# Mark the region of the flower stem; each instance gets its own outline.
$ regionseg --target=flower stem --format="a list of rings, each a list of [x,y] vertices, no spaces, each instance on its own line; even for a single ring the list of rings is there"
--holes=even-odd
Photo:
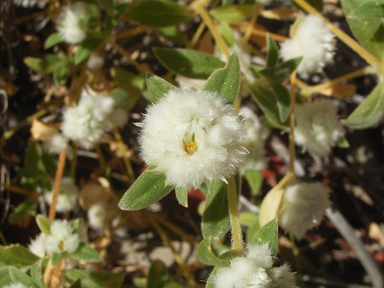
[[[230,52],[227,46],[227,45],[219,33],[214,24],[213,21],[208,13],[205,8],[203,3],[201,1],[197,0],[197,1],[193,3],[193,6],[200,15],[210,31],[211,31],[212,35],[219,46],[220,48],[227,57],[230,55]]]
[[[114,135],[118,143],[118,146],[120,151],[122,155],[123,160],[127,171],[128,176],[132,182],[135,181],[135,175],[130,161],[127,157],[126,153],[127,151],[126,146],[123,141],[119,130],[116,125],[113,125],[113,129]]]
[[[140,34],[143,33],[149,29],[148,27],[144,26],[140,26],[133,28],[129,30],[119,33],[113,36],[114,41],[115,40],[128,37],[135,36]]]
[[[352,49],[356,52],[370,64],[375,67],[378,71],[380,71],[381,65],[379,61],[366,50],[357,42],[348,35],[343,31],[335,26],[329,21],[324,17],[314,8],[304,0],[293,0],[306,11],[309,13],[315,14],[321,16],[324,21],[325,22],[331,25],[331,29],[333,33],[335,33],[337,37]]]
[[[256,3],[254,6],[251,19],[246,30],[244,37],[242,40],[241,44],[241,48],[244,50],[249,40],[253,30],[253,27],[257,20],[259,12],[261,8],[262,7],[260,3]]]
[[[300,251],[296,245],[295,238],[293,234],[291,233],[289,233],[290,239],[292,246],[292,252],[294,256],[296,265],[298,270],[298,273],[300,277],[298,277],[300,282],[301,282],[301,287],[307,287],[302,279],[302,276],[303,274],[301,265],[299,257]]]
[[[206,26],[204,22],[201,22],[192,39],[190,43],[190,47],[188,48],[193,48],[193,46],[195,46],[199,40]]]
[[[15,193],[26,196],[32,198],[36,197],[38,195],[34,192],[32,192],[22,188],[6,184],[2,183],[0,183],[0,187],[5,188],[3,189],[8,190]]]
[[[243,237],[241,229],[240,219],[238,207],[238,199],[236,189],[236,185],[234,177],[232,176],[228,181],[228,194],[229,210],[231,225],[232,245],[232,249],[241,252],[243,251]]]
[[[268,33],[274,40],[281,42],[283,42],[289,39],[288,37],[281,35],[273,33],[271,33],[267,31],[261,30],[255,27],[252,27],[252,29],[251,34],[257,36],[263,37],[265,38]],[[231,26],[239,29],[245,33],[249,26],[248,23],[250,22],[246,21],[241,21],[243,22],[237,22],[231,23]]]
[[[59,156],[59,159],[55,178],[52,203],[50,207],[49,214],[49,220],[52,221],[55,219],[56,209],[57,197],[58,197],[60,185],[64,169],[66,157],[66,153],[67,149],[65,147],[61,152]]]
[[[291,96],[291,102],[292,108],[291,106],[290,120],[290,124],[289,145],[290,155],[289,162],[289,168],[288,173],[294,174],[294,168],[295,152],[294,133],[295,119],[294,110],[296,94],[295,92],[296,76],[296,71],[294,71],[291,75],[291,88],[290,92]]]

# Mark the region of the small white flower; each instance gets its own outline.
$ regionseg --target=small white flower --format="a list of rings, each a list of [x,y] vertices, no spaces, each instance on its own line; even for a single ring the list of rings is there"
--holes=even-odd
[[[267,160],[265,156],[266,152],[264,148],[265,141],[268,137],[269,133],[269,129],[264,125],[263,126],[255,113],[247,107],[241,107],[239,112],[241,116],[244,120],[243,122],[246,130],[246,136],[242,142],[242,145],[249,151],[249,155],[246,156],[243,163],[240,167],[240,171],[243,175],[248,170],[261,170],[265,167]]]
[[[62,36],[65,42],[69,44],[77,44],[82,42],[86,37],[86,32],[82,26],[81,20],[86,18],[88,13],[86,5],[84,2],[76,2],[68,6],[61,12],[56,20],[56,26],[57,30]]]
[[[64,148],[68,148],[68,138],[64,136],[64,135],[60,133],[55,133],[50,139],[46,141],[44,141],[44,145],[49,152],[49,153],[54,154],[60,154],[60,153]]]
[[[87,62],[87,68],[92,71],[97,71],[101,70],[101,69],[104,65],[104,58],[98,55],[94,55],[90,57]]]
[[[287,232],[292,233],[298,238],[302,238],[307,231],[319,225],[321,221],[326,209],[330,207],[329,193],[326,187],[321,183],[301,183],[286,187],[282,201],[281,208],[278,217],[280,226]]]
[[[218,177],[223,181],[235,173],[242,160],[245,150],[240,144],[245,134],[242,124],[238,116],[233,111],[233,107],[225,102],[219,95],[205,91],[200,91],[185,87],[179,90],[171,90],[154,105],[150,107],[143,121],[140,139],[141,151],[141,156],[146,163],[151,166],[157,166],[156,170],[165,174],[167,183],[181,188],[199,187],[205,181],[210,181]]]
[[[311,14],[300,19],[298,23],[295,23],[293,34],[290,39],[281,44],[280,54],[284,61],[286,61],[293,58],[302,56],[303,58],[296,71],[304,77],[308,77],[308,74],[313,73],[321,72],[326,65],[333,63],[333,58],[335,47],[335,35],[330,31],[330,26],[324,22],[320,16]]]
[[[16,284],[12,284],[4,286],[3,288],[28,288],[28,287],[20,283],[14,283]]]
[[[126,110],[119,108],[117,108],[113,110],[113,113],[111,113],[109,120],[115,125],[120,128],[123,128],[126,123],[127,123],[129,118],[128,116],[128,112]]]
[[[50,230],[51,235],[46,236],[46,249],[49,254],[56,253],[66,252],[71,253],[75,252],[79,246],[80,242],[79,235],[75,232],[73,230],[70,224],[67,220],[56,220],[52,222]]]
[[[326,157],[331,151],[331,147],[335,146],[342,138],[345,132],[342,125],[338,119],[337,113],[337,109],[333,104],[331,100],[325,99],[321,99],[313,102],[295,106],[296,127],[294,131],[295,135],[295,142],[309,152],[312,156]]]
[[[291,288],[296,287],[295,283],[294,274],[290,271],[289,266],[285,265],[278,267],[272,267],[273,263],[273,259],[268,244],[258,245],[254,244],[248,247],[248,254],[244,257],[237,257],[232,260],[230,267],[219,268],[213,279],[214,286],[218,288],[247,288],[251,287],[258,288],[271,288],[275,287],[284,288]]]
[[[108,120],[113,110],[114,101],[111,97],[107,97],[100,95],[93,97],[83,93],[77,107],[68,107],[63,114],[63,122],[61,129],[65,136],[74,141],[78,142],[79,146],[86,149],[92,149],[95,144],[100,141],[101,136],[110,128],[110,124]]]
[[[73,210],[76,206],[78,201],[79,195],[79,190],[78,188],[71,177],[63,177],[60,184],[59,193],[57,198],[56,209],[57,212],[64,213]],[[50,205],[52,204],[53,196],[53,191],[44,194],[44,197],[47,203]]]
[[[45,257],[45,253],[46,249],[45,246],[45,242],[46,238],[44,233],[40,233],[31,243],[28,247],[30,252],[41,258]]]
[[[110,204],[104,202],[100,202],[89,207],[88,211],[87,212],[89,222],[89,226],[93,229],[97,230],[101,230],[109,227],[113,218],[116,217],[119,212],[116,205],[108,205]]]

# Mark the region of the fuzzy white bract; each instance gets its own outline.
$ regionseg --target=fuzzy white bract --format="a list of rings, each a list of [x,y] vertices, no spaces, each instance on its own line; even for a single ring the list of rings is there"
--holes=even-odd
[[[281,208],[278,217],[280,226],[287,232],[292,233],[298,238],[302,238],[307,231],[319,225],[321,221],[326,209],[330,207],[329,193],[326,187],[321,183],[301,183],[286,187],[282,201]]]
[[[198,188],[205,181],[210,181],[218,177],[223,181],[235,173],[246,151],[240,144],[245,135],[243,126],[237,114],[233,113],[233,107],[226,103],[224,99],[217,94],[205,91],[200,91],[187,87],[179,89],[171,90],[155,104],[149,108],[141,125],[142,129],[140,138],[141,156],[146,163],[151,166],[156,166],[156,170],[165,174],[167,183],[178,188]]]
[[[280,54],[284,61],[286,61],[293,58],[302,56],[303,58],[296,71],[303,77],[308,77],[308,74],[313,73],[321,72],[326,65],[333,63],[333,58],[335,47],[335,36],[331,31],[330,26],[324,22],[320,16],[311,14],[305,17],[300,18],[298,23],[295,23],[293,34],[290,39],[281,44]]]
[[[80,243],[80,239],[78,233],[74,232],[70,224],[67,220],[54,220],[51,225],[50,231],[51,235],[46,236],[46,240],[45,241],[46,245],[46,249],[48,254],[65,252],[72,253],[76,251]]]
[[[61,34],[65,42],[69,44],[77,44],[82,42],[86,37],[86,32],[82,26],[81,20],[86,18],[88,13],[86,5],[84,2],[76,2],[68,6],[61,12],[56,20],[56,27],[57,31]]]
[[[295,135],[295,142],[306,150],[313,156],[326,157],[331,151],[331,147],[335,146],[344,136],[345,132],[342,125],[339,120],[337,114],[337,109],[330,99],[321,99],[313,102],[295,106],[296,127],[294,131]]]
[[[219,268],[213,279],[214,286],[218,288],[245,288],[252,287],[263,288],[261,287],[270,288],[276,287],[287,288],[292,288],[296,287],[294,273],[291,272],[289,266],[285,265],[278,267],[272,267],[273,263],[273,259],[268,244],[262,245],[253,245],[249,246],[247,256],[243,257],[237,257],[232,260],[230,267]]]
[[[31,243],[28,247],[30,252],[41,258],[44,258],[46,250],[45,243],[46,238],[44,233],[40,233]]]
[[[20,283],[16,283],[12,284],[3,286],[3,288],[28,288],[28,287]]]
[[[107,97],[100,95],[93,97],[84,92],[81,97],[80,101],[76,107],[68,107],[63,114],[63,122],[61,129],[64,135],[70,139],[78,143],[81,148],[88,149],[92,149],[95,144],[99,142],[101,137],[110,127],[110,122],[108,120],[113,110],[114,101],[111,97]]]
[[[74,209],[77,205],[78,200],[79,196],[79,190],[71,177],[63,177],[60,184],[59,193],[57,199],[56,207],[56,211],[62,213],[68,212]],[[53,191],[43,194],[47,203],[50,205],[52,204],[53,196]]]
[[[246,136],[242,142],[242,145],[249,151],[249,155],[246,156],[243,163],[240,167],[241,174],[245,174],[246,170],[261,170],[265,167],[267,160],[265,156],[265,151],[264,147],[265,141],[269,134],[269,129],[264,125],[260,121],[257,116],[252,110],[247,107],[241,107],[239,112],[241,116],[244,120],[243,122],[246,130]]]

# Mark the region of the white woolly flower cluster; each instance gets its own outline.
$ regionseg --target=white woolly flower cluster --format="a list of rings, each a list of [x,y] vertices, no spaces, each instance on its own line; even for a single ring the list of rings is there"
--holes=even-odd
[[[64,148],[68,148],[68,138],[64,136],[64,135],[60,133],[55,133],[50,139],[46,141],[44,141],[44,147],[52,154],[59,154]]]
[[[78,201],[79,195],[79,190],[71,177],[63,177],[60,184],[59,193],[57,198],[56,207],[56,212],[64,213],[73,210],[76,206]],[[45,201],[50,205],[52,204],[53,196],[53,191],[44,194]]]
[[[21,283],[15,283],[13,284],[3,286],[3,288],[29,288]]]
[[[337,109],[330,99],[323,99],[321,100],[317,100],[313,102],[295,106],[296,127],[294,131],[295,135],[295,142],[306,150],[313,156],[326,157],[331,151],[331,147],[335,146],[344,136],[345,132],[342,125],[338,119],[337,113]]]
[[[302,238],[307,231],[319,225],[321,221],[326,209],[330,207],[329,192],[325,186],[321,183],[301,183],[286,187],[282,201],[281,208],[278,217],[280,226],[287,232],[292,233],[298,238]]]
[[[157,166],[156,170],[165,174],[167,183],[178,188],[184,188],[199,187],[205,181],[209,181],[218,178],[224,181],[236,172],[246,151],[240,144],[245,135],[243,126],[237,114],[233,113],[233,107],[226,103],[224,99],[217,94],[205,91],[200,91],[187,87],[170,91],[154,105],[149,108],[141,125],[142,129],[140,138],[141,156],[146,163],[151,166]]]
[[[80,243],[80,239],[78,233],[74,232],[70,224],[67,220],[56,220],[52,222],[50,229],[50,235],[46,235],[42,233],[34,240],[33,240],[29,246],[29,250],[36,255],[40,257],[44,257],[46,253],[48,254],[66,252],[71,253],[75,252],[78,248]]]
[[[242,142],[242,144],[249,152],[240,168],[240,172],[244,175],[247,170],[261,170],[265,167],[267,160],[265,156],[265,151],[264,147],[265,141],[269,134],[269,130],[266,126],[262,125],[260,121],[253,111],[247,107],[241,107],[239,112],[241,116],[244,120],[243,122],[246,130],[246,136]]]
[[[302,56],[303,58],[296,71],[303,77],[308,77],[308,74],[313,73],[321,72],[326,65],[333,63],[333,58],[335,47],[335,35],[330,31],[330,26],[324,22],[320,16],[311,14],[305,17],[300,18],[298,23],[294,27],[293,34],[290,39],[281,44],[280,54],[284,61],[286,61],[293,58]]]
[[[82,42],[86,37],[86,32],[82,26],[81,20],[86,18],[88,13],[87,8],[85,3],[80,1],[81,2],[76,2],[64,8],[65,9],[61,12],[56,20],[56,27],[57,31],[61,34],[65,42],[69,44],[77,44]]]
[[[93,97],[89,95],[85,93],[82,93],[81,99],[76,107],[68,107],[63,114],[63,122],[61,129],[64,135],[73,141],[78,142],[79,146],[85,149],[91,149],[100,140],[102,135],[110,128],[109,118],[113,110],[114,101],[111,97],[107,97],[100,95]]]
[[[248,248],[248,253],[246,257],[237,257],[232,260],[230,267],[219,268],[213,280],[214,286],[218,288],[246,288],[251,287],[264,288],[292,288],[296,287],[294,273],[290,271],[290,268],[287,264],[279,267],[272,267],[273,263],[273,259],[268,244],[263,245],[250,245]]]

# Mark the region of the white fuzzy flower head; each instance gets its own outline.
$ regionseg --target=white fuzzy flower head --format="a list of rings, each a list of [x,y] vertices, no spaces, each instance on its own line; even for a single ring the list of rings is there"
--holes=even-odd
[[[15,283],[13,284],[7,285],[2,288],[28,288],[28,287],[20,283]]]
[[[72,253],[76,251],[80,243],[80,239],[78,233],[74,232],[70,224],[67,220],[56,220],[52,222],[50,230],[51,235],[46,236],[46,247],[48,254],[65,252]]]
[[[302,238],[308,230],[312,229],[320,224],[326,209],[330,207],[329,193],[326,187],[321,183],[301,183],[286,187],[283,198],[281,209],[278,216],[280,226],[287,232],[292,233],[298,238]]]
[[[264,125],[260,121],[257,116],[252,110],[247,107],[241,107],[239,112],[241,116],[244,120],[243,122],[246,130],[246,136],[242,142],[242,145],[250,152],[246,156],[243,163],[240,167],[240,171],[243,175],[248,170],[261,170],[265,167],[267,160],[265,156],[265,151],[264,147],[265,141],[269,134],[269,129]]]
[[[90,57],[87,62],[87,68],[92,71],[97,71],[101,70],[101,69],[104,65],[104,58],[98,55],[94,55]]]
[[[55,133],[50,139],[46,141],[44,141],[44,145],[49,152],[49,153],[54,154],[59,154],[63,149],[68,147],[68,138],[64,136],[64,135],[60,133]]]
[[[72,210],[77,206],[79,195],[79,190],[71,177],[63,177],[60,184],[59,193],[57,199],[56,207],[56,211],[62,213],[68,212]],[[53,196],[53,191],[43,194],[47,203],[50,205],[52,204]]]
[[[324,22],[320,16],[311,14],[300,19],[298,23],[294,27],[295,29],[291,38],[283,43],[281,45],[280,54],[284,61],[286,61],[293,58],[302,56],[303,58],[296,71],[303,77],[308,77],[308,74],[321,72],[326,65],[333,63],[333,58],[335,47],[335,35],[330,31],[330,26]]]
[[[110,224],[113,218],[116,217],[119,212],[119,210],[115,204],[114,202],[112,206],[110,203],[100,202],[89,207],[87,214],[89,222],[89,225],[92,229],[97,230],[101,230],[110,227]]]
[[[29,251],[41,258],[45,257],[46,247],[45,248],[45,243],[46,237],[44,233],[40,233],[35,239],[31,241],[31,243],[28,247]]]
[[[342,125],[338,119],[337,113],[337,109],[330,99],[322,99],[313,102],[295,106],[296,127],[294,131],[295,135],[295,142],[306,150],[313,156],[326,157],[331,151],[331,147],[335,146],[344,136],[345,132]]]
[[[233,107],[225,102],[219,95],[205,91],[200,91],[185,87],[179,90],[171,90],[154,105],[149,108],[143,122],[140,140],[141,150],[141,156],[146,163],[151,166],[157,166],[156,170],[165,174],[168,184],[181,188],[199,187],[205,181],[209,182],[217,177],[223,181],[235,173],[245,153],[245,149],[241,146],[241,142],[245,135],[243,126],[238,116],[233,111]]]
[[[69,44],[77,44],[82,42],[86,37],[86,32],[81,24],[81,20],[87,17],[88,12],[85,2],[76,2],[66,7],[65,7],[56,20],[56,26],[57,30],[62,36],[65,42]]]
[[[98,143],[101,137],[110,127],[108,119],[113,109],[114,101],[111,97],[107,97],[100,95],[93,97],[84,93],[76,107],[68,107],[63,114],[63,123],[61,128],[63,135],[76,142],[78,142],[79,146],[85,149],[92,149],[96,143]]]
[[[292,288],[296,287],[295,283],[294,274],[290,270],[288,266],[284,265],[280,267],[272,267],[273,263],[273,259],[268,244],[262,245],[252,245],[248,247],[248,253],[246,257],[237,257],[232,260],[230,267],[225,267],[218,269],[216,274],[213,279],[214,286],[217,288],[247,288],[251,287],[258,288],[270,288],[277,287]]]

